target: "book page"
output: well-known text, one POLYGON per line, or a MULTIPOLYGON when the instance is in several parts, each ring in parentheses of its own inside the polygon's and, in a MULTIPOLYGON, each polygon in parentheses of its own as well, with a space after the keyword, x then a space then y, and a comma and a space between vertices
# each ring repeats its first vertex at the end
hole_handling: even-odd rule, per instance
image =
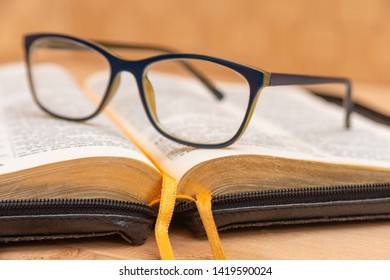
MULTIPOLYGON (((150 154, 153 159, 172 175, 179 178, 193 166, 206 160, 230 155, 245 154, 253 154, 277 156, 291 158, 317 160, 329 162, 371 165, 390 167, 390 131, 389 127, 377 124, 353 113, 352 120, 352 128, 348 130, 343 127, 344 121, 344 108, 329 103, 297 87, 276 87, 264 89, 259 99, 256 109, 249 125, 243 136, 237 143, 230 147, 222 149, 198 149, 178 144, 167 139, 154 129, 147 118, 142 105, 134 78, 129 74, 123 74, 120 86, 116 95, 113 99, 110 108, 133 135, 138 143, 150 154)), ((182 123, 181 129, 189 131, 184 133, 195 133, 188 124, 194 116, 185 116, 185 103, 183 111, 176 123, 182 123)), ((172 87, 172 93, 175 93, 175 83, 184 83, 179 77, 172 77, 161 75, 167 87, 172 87)), ((242 105, 239 100, 232 100, 226 104, 226 114, 234 115, 234 107, 242 105)), ((99 74, 89 80, 88 84, 94 89, 104 86, 100 83, 99 74)), ((219 88, 229 87, 229 90, 243 90, 234 84, 222 83, 219 88)), ((215 136, 214 131, 205 126, 202 131, 207 131, 209 137, 215 136)), ((191 106, 202 106, 193 103, 190 99, 187 103, 191 106)), ((161 110, 169 110, 169 104, 165 104, 161 110)), ((199 118, 204 117, 209 112, 204 112, 199 118)), ((191 83, 187 83, 188 87, 192 87, 191 83)), ((225 125, 229 126, 228 120, 225 125)))
MULTIPOLYGON (((23 64, 13 64, 0 67, 0 174, 49 163, 78 158, 102 156, 119 157, 125 157, 139 160, 151 165, 150 161, 133 145, 121 133, 103 114, 87 122, 76 122, 61 120, 51 116, 42 111, 34 101, 27 84, 27 78, 23 64)), ((50 75, 64 75, 63 79, 67 79, 66 73, 50 68, 46 77, 50 80, 50 75)))

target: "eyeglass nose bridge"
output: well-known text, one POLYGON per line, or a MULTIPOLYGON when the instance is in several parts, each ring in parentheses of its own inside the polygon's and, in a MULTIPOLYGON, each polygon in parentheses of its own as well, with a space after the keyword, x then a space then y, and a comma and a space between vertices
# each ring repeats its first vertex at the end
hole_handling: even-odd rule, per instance
POLYGON ((152 86, 148 78, 144 74, 144 70, 146 66, 142 61, 138 61, 124 60, 119 58, 115 58, 115 60, 111 61, 111 76, 110 81, 107 87, 107 92, 103 101, 99 109, 99 111, 104 109, 110 102, 119 88, 121 80, 121 73, 128 73, 132 75, 136 81, 136 85, 137 89, 141 95, 142 101, 147 108, 146 113, 154 116, 149 116, 157 120, 157 114, 155 108, 155 102, 154 91, 152 86))

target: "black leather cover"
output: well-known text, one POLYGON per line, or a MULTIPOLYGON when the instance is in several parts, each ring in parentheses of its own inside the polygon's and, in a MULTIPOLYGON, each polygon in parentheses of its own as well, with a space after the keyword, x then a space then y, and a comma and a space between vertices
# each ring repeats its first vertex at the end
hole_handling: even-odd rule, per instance
MULTIPOLYGON (((238 207, 229 206, 225 208, 221 205, 213 212, 216 225, 219 231, 236 228, 255 227, 259 227, 275 225, 308 224, 308 223, 331 222, 386 219, 390 218, 390 198, 378 198, 374 199, 364 199, 349 201, 338 201, 307 203, 260 206, 252 206, 245 207, 242 202, 238 207)), ((201 235, 205 234, 203 226, 196 208, 191 210, 180 213, 179 218, 197 235, 201 235)))
POLYGON ((111 207, 101 201, 89 201, 87 205, 82 201, 76 204, 65 201, 57 202, 45 201, 37 203, 33 203, 20 201, 13 203, 12 201, 4 203, 0 209, 0 242, 54 239, 88 237, 118 234, 128 241, 134 244, 143 244, 153 228, 156 219, 157 209, 146 206, 128 204, 111 207), (7 207, 3 206, 7 203, 7 207))
POLYGON ((128 241, 135 244, 143 244, 149 235, 154 223, 154 219, 149 219, 129 216, 103 215, 81 215, 70 214, 66 215, 16 216, 4 216, 0 217, 0 241, 6 242, 15 241, 40 240, 51 239, 89 237, 97 236, 118 234, 128 241))

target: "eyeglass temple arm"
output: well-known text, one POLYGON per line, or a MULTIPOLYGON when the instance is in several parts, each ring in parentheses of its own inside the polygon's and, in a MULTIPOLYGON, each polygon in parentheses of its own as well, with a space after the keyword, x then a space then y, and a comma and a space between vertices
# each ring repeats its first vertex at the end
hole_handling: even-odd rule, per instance
POLYGON ((350 128, 350 117, 353 109, 352 96, 352 88, 350 80, 345 78, 329 77, 314 76, 302 75, 291 74, 275 73, 271 73, 270 77, 270 81, 268 86, 274 86, 297 85, 308 85, 331 84, 344 84, 346 87, 346 93, 343 99, 343 106, 345 109, 345 128, 350 128))
MULTIPOLYGON (((106 47, 110 49, 126 49, 141 50, 145 50, 156 51, 164 53, 178 53, 171 49, 159 46, 152 45, 136 44, 119 43, 115 42, 100 41, 96 41, 97 43, 106 47)), ((188 63, 189 62, 181 61, 180 62, 184 67, 204 84, 215 96, 218 100, 222 99, 224 95, 216 88, 210 80, 199 71, 188 63)))

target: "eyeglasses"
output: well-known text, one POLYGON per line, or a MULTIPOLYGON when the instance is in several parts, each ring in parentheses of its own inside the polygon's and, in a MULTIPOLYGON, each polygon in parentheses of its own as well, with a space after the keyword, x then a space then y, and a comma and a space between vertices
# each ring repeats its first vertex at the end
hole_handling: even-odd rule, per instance
POLYGON ((237 141, 246 129, 261 91, 264 87, 290 85, 312 85, 338 83, 346 85, 346 93, 344 98, 345 118, 345 128, 349 127, 352 108, 350 80, 342 78, 273 73, 221 59, 204 55, 176 53, 160 47, 102 42, 94 42, 60 34, 33 34, 25 37, 25 45, 29 82, 35 100, 44 111, 58 118, 75 121, 85 121, 94 117, 102 111, 114 95, 119 83, 121 71, 130 72, 135 78, 142 103, 148 118, 156 130, 166 137, 181 144, 202 148, 220 148, 228 146, 237 141), (133 49, 158 51, 163 54, 142 59, 130 60, 117 56, 111 49, 133 49), (83 82, 96 72, 101 73, 100 78, 105 86, 92 92, 83 82))

